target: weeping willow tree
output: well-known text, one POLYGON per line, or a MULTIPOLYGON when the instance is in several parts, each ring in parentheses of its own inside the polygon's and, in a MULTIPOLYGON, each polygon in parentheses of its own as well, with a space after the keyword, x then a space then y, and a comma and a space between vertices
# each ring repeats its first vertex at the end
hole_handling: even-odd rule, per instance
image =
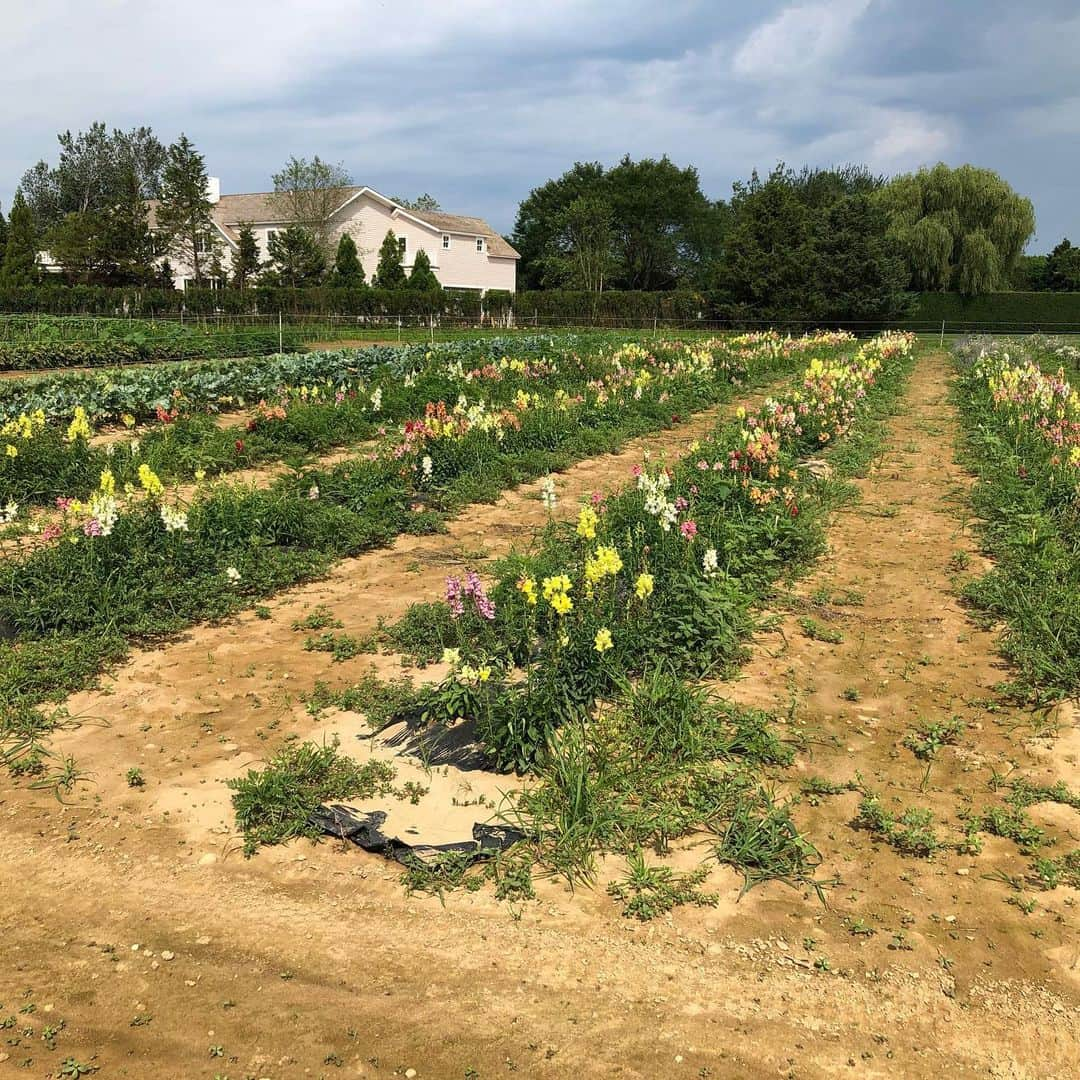
POLYGON ((889 235, 896 241, 907 262, 915 289, 927 291, 958 291, 968 296, 1006 288, 1010 275, 1036 226, 1032 202, 1016 193, 996 172, 968 165, 953 168, 941 163, 933 167, 897 177, 877 194, 888 212, 889 235))

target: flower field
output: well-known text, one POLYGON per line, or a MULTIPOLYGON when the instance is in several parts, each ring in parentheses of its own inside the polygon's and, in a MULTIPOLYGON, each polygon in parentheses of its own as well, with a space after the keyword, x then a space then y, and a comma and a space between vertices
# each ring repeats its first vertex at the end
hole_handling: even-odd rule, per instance
POLYGON ((1076 347, 1051 338, 1035 337, 1023 340, 977 338, 959 343, 955 351, 963 373, 957 396, 966 426, 966 461, 979 478, 972 500, 984 523, 982 537, 995 562, 993 570, 967 587, 966 598, 989 618, 1004 620, 1003 653, 1016 667, 1015 691, 1023 698, 1052 701, 1080 691, 1080 393, 1065 373, 1078 360, 1076 347))
POLYGON ((1074 773, 1077 630, 1077 406, 1068 345, 1048 339, 962 342, 952 354, 906 335, 652 339, 600 333, 503 339, 108 372, 5 383, 0 621, 0 770, 4 785, 5 936, 2 999, 52 1005, 9 1025, 7 1047, 29 1058, 54 1039, 58 1062, 149 1072, 182 1055, 191 1076, 219 1055, 232 1076, 320 1075, 342 1063, 396 1075, 590 1074, 597 1040, 577 1041, 582 1016, 616 1040, 603 1064, 651 1075, 755 1075, 794 1069, 846 1076, 853 1061, 915 1077, 961 1062, 974 1073, 1020 1061, 1019 1075, 1067 1075, 1080 1032, 1071 995, 1077 868, 1074 773), (465 1002, 493 1016, 489 1054, 460 1030, 465 1002), (753 1057, 714 1045, 718 1023, 753 1030, 753 1057), (433 1038, 400 1021, 406 1002, 433 1038), (816 1032, 825 1002, 833 1018, 827 1039, 816 1032), (290 1024, 254 1024, 270 1007, 290 1024))
MULTIPOLYGON (((5 592, 0 621, 14 640, 0 645, 0 702, 19 711, 75 688, 134 641, 159 638, 203 619, 220 617, 295 582, 323 573, 333 560, 388 543, 401 532, 424 533, 469 502, 491 500, 501 490, 722 401, 741 383, 779 374, 815 355, 823 364, 852 347, 843 334, 789 340, 768 334, 693 343, 605 344, 590 348, 538 338, 513 357, 502 355, 500 342, 396 350, 364 378, 342 368, 344 353, 328 357, 329 380, 268 388, 245 425, 221 429, 193 409, 191 385, 183 382, 157 406, 158 420, 139 436, 101 449, 90 445, 91 419, 103 415, 100 402, 74 405, 71 419, 50 422, 33 383, 25 407, 3 426, 0 499, 8 531, 27 540, 20 555, 0 563, 5 592), (362 439, 356 453, 328 468, 316 463, 281 477, 263 489, 212 482, 214 476, 239 465, 362 439), (53 506, 47 516, 26 516, 26 506, 53 506)), ((279 379, 286 360, 267 367, 259 364, 242 368, 246 381, 279 379)), ((129 408, 122 379, 116 379, 115 408, 129 408)), ((145 395, 144 375, 136 374, 133 395, 145 395)), ((218 394, 201 405, 235 404, 218 394)), ((307 355, 295 361, 309 372, 307 355)))

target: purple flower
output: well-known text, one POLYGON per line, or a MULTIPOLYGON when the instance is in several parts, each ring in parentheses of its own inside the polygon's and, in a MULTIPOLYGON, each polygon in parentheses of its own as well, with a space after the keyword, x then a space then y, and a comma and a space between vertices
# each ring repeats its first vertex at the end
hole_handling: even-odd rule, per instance
POLYGON ((464 606, 462 596, 462 584, 459 578, 455 576, 449 576, 446 580, 446 592, 445 597, 453 619, 459 618, 464 613, 464 606))
POLYGON ((102 534, 102 527, 97 517, 89 518, 84 524, 83 527, 84 534, 89 537, 100 537, 102 534))
POLYGON ((470 569, 466 575, 466 581, 464 587, 464 594, 472 597, 477 611, 481 618, 491 621, 495 618, 495 605, 487 595, 482 582, 477 574, 470 569))

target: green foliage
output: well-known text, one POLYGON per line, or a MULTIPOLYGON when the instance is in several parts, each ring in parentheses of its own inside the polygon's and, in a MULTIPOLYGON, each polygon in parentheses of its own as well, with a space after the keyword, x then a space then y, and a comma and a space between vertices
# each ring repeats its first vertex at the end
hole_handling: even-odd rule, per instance
POLYGON ((185 134, 181 134, 178 140, 169 146, 162 174, 161 195, 156 214, 156 226, 160 241, 166 250, 192 268, 195 284, 202 285, 210 256, 217 243, 211 203, 207 193, 208 178, 204 159, 185 134))
POLYGON ((906 260, 915 289, 957 291, 969 297, 1003 288, 1035 227, 1034 212, 1031 201, 1018 195, 996 172, 967 165, 954 168, 941 164, 893 179, 878 196, 889 217, 889 235, 897 242, 906 260))
POLYGON ((439 290, 441 286, 432 269, 429 257, 424 249, 419 249, 414 256, 413 264, 408 278, 407 287, 416 290, 429 292, 435 290, 439 290))
POLYGON ((895 319, 911 306, 906 290, 908 273, 893 243, 886 237, 887 219, 871 194, 880 187, 882 180, 856 168, 794 172, 779 164, 764 182, 755 173, 748 184, 736 184, 722 260, 715 275, 720 310, 728 314, 770 319, 858 320, 864 323, 895 319))
POLYGON ((720 900, 717 894, 702 891, 701 887, 708 875, 708 867, 701 867, 689 874, 677 874, 669 867, 650 866, 641 851, 635 851, 627 857, 627 873, 624 878, 609 884, 608 894, 623 903, 623 915, 645 921, 667 913, 677 906, 692 904, 699 906, 716 906, 720 900))
POLYGON ((287 745, 272 758, 262 770, 250 769, 245 776, 227 781, 227 786, 236 793, 231 797, 238 824, 244 835, 244 854, 253 855, 260 845, 277 844, 301 836, 317 839, 322 830, 311 818, 321 804, 329 800, 356 798, 363 799, 390 792, 396 770, 387 763, 374 759, 361 765, 338 752, 339 743, 336 739, 322 747, 309 742, 287 745))
POLYGON ((854 823, 855 827, 865 829, 877 839, 887 844, 903 855, 930 857, 943 846, 935 830, 933 814, 929 809, 912 807, 905 810, 898 816, 886 810, 877 795, 866 795, 860 803, 854 823))
POLYGON ((628 155, 609 171, 598 163, 577 163, 566 173, 534 190, 520 205, 512 239, 522 258, 519 273, 521 286, 532 288, 575 280, 591 292, 606 278, 616 288, 653 290, 700 282, 703 267, 718 253, 724 213, 723 204, 712 204, 701 192, 697 169, 676 167, 667 157, 634 161, 628 155))
POLYGON ((55 168, 41 160, 25 174, 20 185, 41 227, 50 231, 68 214, 108 213, 118 206, 135 201, 140 203, 160 195, 162 171, 166 160, 166 150, 148 126, 125 132, 115 129, 110 133, 103 123, 93 123, 90 128, 73 135, 69 130, 58 135, 60 154, 55 168))
POLYGON ((39 273, 37 265, 38 232, 33 213, 19 189, 13 200, 8 219, 2 264, 0 264, 0 288, 20 287, 32 284, 38 279, 39 273))
POLYGON ((380 247, 374 284, 378 287, 384 289, 396 289, 404 287, 407 279, 403 268, 401 249, 397 238, 392 230, 388 230, 380 247))
POLYGON ((252 284, 262 268, 257 241, 250 223, 241 223, 238 234, 238 249, 233 258, 232 283, 234 287, 243 290, 252 284))
POLYGON ((316 154, 310 161, 292 156, 281 170, 273 175, 274 193, 271 197, 271 203, 279 219, 300 226, 312 237, 325 263, 331 251, 332 217, 348 198, 352 181, 344 165, 325 162, 316 154))
POLYGON ((336 288, 355 288, 361 286, 365 283, 365 273, 359 257, 355 241, 349 233, 345 232, 341 236, 337 248, 334 265, 329 283, 336 288))
POLYGON ((1074 247, 1066 237, 1057 245, 1046 258, 1045 267, 1045 275, 1046 287, 1051 290, 1061 292, 1080 292, 1080 248, 1074 247))
POLYGON ((325 257, 315 234, 303 225, 291 225, 285 229, 277 231, 269 241, 268 248, 273 274, 281 285, 292 288, 316 284, 320 281, 326 269, 325 257))

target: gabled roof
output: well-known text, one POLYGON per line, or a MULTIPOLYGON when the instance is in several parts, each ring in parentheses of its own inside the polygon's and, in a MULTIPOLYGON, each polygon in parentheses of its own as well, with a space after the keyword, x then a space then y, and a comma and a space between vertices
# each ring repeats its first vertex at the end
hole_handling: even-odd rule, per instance
MULTIPOLYGON (((488 255, 495 257, 520 259, 518 252, 483 219, 438 212, 407 209, 367 186, 355 186, 344 189, 345 198, 337 214, 364 193, 393 210, 394 215, 412 220, 436 233, 446 233, 485 238, 488 255)), ((273 193, 246 193, 242 194, 221 195, 212 212, 214 222, 224 237, 234 246, 238 243, 239 226, 246 222, 258 225, 276 225, 287 226, 289 222, 275 209, 273 193)), ((156 199, 148 202, 148 216, 150 228, 156 228, 156 199)))

